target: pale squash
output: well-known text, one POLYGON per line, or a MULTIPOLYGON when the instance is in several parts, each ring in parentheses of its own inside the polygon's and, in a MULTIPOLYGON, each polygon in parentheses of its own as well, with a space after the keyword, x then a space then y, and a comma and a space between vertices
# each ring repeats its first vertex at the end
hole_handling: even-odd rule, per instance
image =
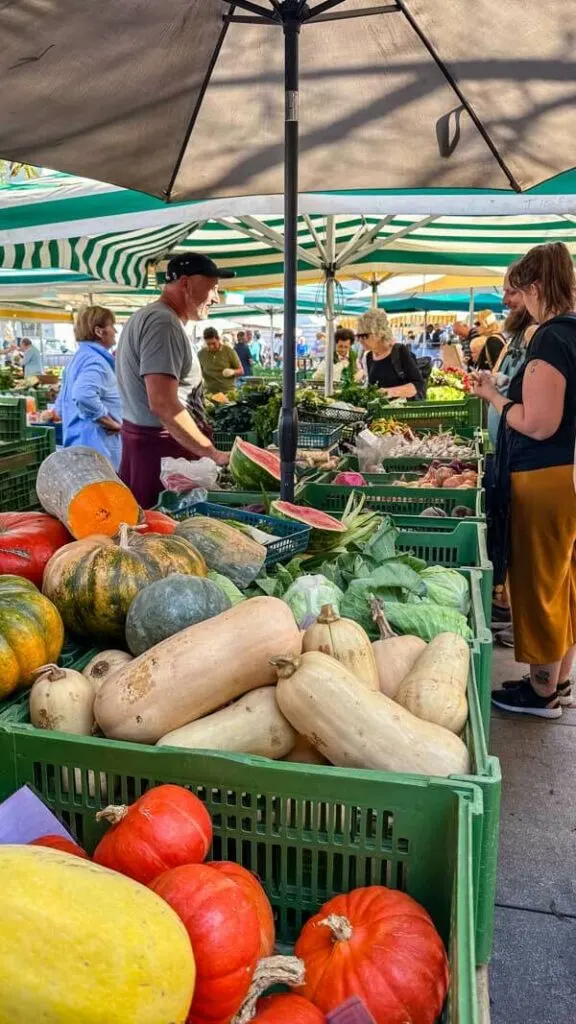
POLYGON ((0 846, 0 1024, 130 1024, 185 1024, 194 988, 195 972, 194 958, 186 930, 174 911, 152 891, 122 875, 59 851, 35 846, 4 846, 0 846))
POLYGON ((385 616, 380 602, 374 599, 372 603, 373 618, 379 629, 380 639, 372 644, 378 670, 380 692, 389 697, 395 699, 398 688, 417 660, 426 648, 426 641, 418 637, 409 635, 397 636, 390 626, 385 616))
POLYGON ((135 525, 139 522, 140 509, 130 490, 122 482, 105 456, 93 449, 81 446, 58 449, 44 460, 39 469, 36 484, 38 497, 45 511, 59 519, 77 541, 94 534, 114 536, 122 524, 135 525))
POLYGON ((168 733, 158 741, 158 745, 182 747, 189 749, 201 749, 224 750, 276 759, 281 758, 294 747, 296 734, 277 706, 274 685, 253 690, 226 707, 187 725, 168 733))
POLYGON ((327 759, 303 736, 297 735, 295 744, 290 751, 282 760, 293 763, 320 764, 328 764, 327 759))
POLYGON ((458 634, 446 632, 434 637, 400 685, 396 695, 397 702, 419 718, 436 724, 457 734, 461 732, 467 720, 468 708, 466 694, 470 660, 470 652, 466 641, 458 634))
POLYGON ((301 652, 301 637, 290 608, 280 599, 269 597, 256 597, 239 604, 215 617, 194 625, 169 638, 137 658, 101 687, 95 702, 95 717, 105 735, 111 738, 154 744, 167 733, 209 714, 245 693, 275 683, 276 673, 269 660, 280 651, 294 657, 301 652))
POLYGON ((340 617, 332 605, 324 605, 315 623, 308 627, 304 635, 302 648, 303 652, 318 651, 331 656, 344 665, 371 690, 378 691, 379 687, 378 668, 370 639, 362 626, 350 619, 340 617))
POLYGON ((87 736, 92 734, 94 724, 93 709, 95 692, 93 684, 82 674, 72 669, 63 669, 51 663, 38 669, 36 673, 37 678, 32 687, 29 699, 30 720, 36 728, 87 736))
POLYGON ((132 655, 120 650, 106 650, 100 652, 91 659, 82 671, 82 674, 92 682, 96 693, 106 680, 114 675, 128 663, 133 660, 132 655))
POLYGON ((336 766, 411 773, 444 777, 469 772, 469 756, 465 744, 450 731, 419 719, 384 695, 368 690, 349 670, 327 655, 317 652, 307 652, 299 658, 281 657, 274 659, 278 671, 277 700, 281 711, 299 733, 305 736, 336 766))

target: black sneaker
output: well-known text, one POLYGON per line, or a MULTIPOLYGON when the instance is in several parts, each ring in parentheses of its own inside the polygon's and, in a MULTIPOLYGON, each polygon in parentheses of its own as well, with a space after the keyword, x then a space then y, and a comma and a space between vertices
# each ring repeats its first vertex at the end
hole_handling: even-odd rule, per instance
POLYGON ((561 716, 562 712, 557 691, 551 697, 540 697, 534 690, 528 680, 523 679, 515 686, 511 686, 492 692, 492 703, 497 707, 503 710, 516 713, 530 714, 542 718, 555 719, 561 716))
POLYGON ((491 624, 492 628, 496 628, 510 626, 512 620, 510 608, 504 607, 500 605, 494 604, 492 606, 492 619, 491 624))
MULTIPOLYGON (((558 683, 556 694, 557 694, 559 704, 562 706, 572 706, 572 680, 569 679, 561 683, 558 683)), ((510 690, 518 687, 523 683, 530 683, 530 676, 526 675, 520 680, 511 680, 503 682, 501 686, 503 690, 510 690)))
POLYGON ((512 628, 505 628, 494 633, 494 642, 500 646, 508 648, 514 648, 514 636, 512 628))

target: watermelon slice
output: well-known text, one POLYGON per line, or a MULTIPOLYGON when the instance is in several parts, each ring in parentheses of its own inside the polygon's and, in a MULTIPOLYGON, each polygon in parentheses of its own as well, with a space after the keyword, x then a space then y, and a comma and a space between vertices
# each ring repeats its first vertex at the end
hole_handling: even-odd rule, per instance
POLYGON ((318 509, 296 505, 286 501, 276 500, 271 503, 271 514, 276 515, 282 518, 298 522, 311 527, 310 541, 307 549, 309 553, 320 553, 328 550, 340 544, 343 536, 347 531, 347 527, 339 520, 318 509))
POLYGON ((240 488, 247 490, 259 490, 263 487, 274 492, 279 492, 281 476, 280 459, 273 453, 262 449, 236 436, 230 457, 229 470, 233 478, 240 488))

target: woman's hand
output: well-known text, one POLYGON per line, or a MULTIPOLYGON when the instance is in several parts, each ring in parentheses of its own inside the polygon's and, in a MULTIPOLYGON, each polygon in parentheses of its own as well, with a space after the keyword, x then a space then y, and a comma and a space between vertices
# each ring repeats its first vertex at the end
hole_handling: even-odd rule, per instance
POLYGON ((471 381, 473 385, 472 391, 473 395, 477 396, 490 402, 495 396, 499 394, 495 379, 490 371, 477 371, 471 374, 471 381))

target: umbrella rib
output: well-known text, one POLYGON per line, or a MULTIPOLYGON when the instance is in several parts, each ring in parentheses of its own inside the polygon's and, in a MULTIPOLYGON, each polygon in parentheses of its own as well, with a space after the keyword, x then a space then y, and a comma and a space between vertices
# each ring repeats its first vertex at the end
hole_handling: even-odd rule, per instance
POLYGON ((326 249, 309 214, 304 214, 303 219, 315 243, 321 258, 324 264, 328 263, 326 249))
POLYGON ((454 76, 442 59, 434 46, 406 6, 405 0, 396 0, 398 6, 426 49, 469 115, 512 187, 517 192, 522 192, 521 187, 514 174, 507 164, 480 118, 464 94, 462 89, 454 76))
MULTIPOLYGON (((164 192, 165 198, 170 201, 174 186, 185 156, 186 151, 204 99, 207 89, 226 36, 229 26, 226 19, 215 46, 196 102, 189 122, 186 129, 181 147, 167 188, 164 192)), ((235 4, 230 4, 230 13, 234 11, 235 4)))
MULTIPOLYGON (((281 251, 284 252, 284 235, 276 231, 257 219, 244 214, 239 223, 243 223, 260 235, 260 240, 265 239, 281 251)), ((297 244, 296 249, 298 258, 322 270, 322 261, 313 253, 297 244)))
POLYGON ((364 227, 359 230, 346 247, 345 245, 338 255, 336 263, 338 268, 344 265, 352 256, 356 256, 357 252, 375 240, 382 229, 393 219, 393 215, 386 215, 372 228, 367 231, 364 227))
POLYGON ((365 257, 378 250, 387 248, 394 243, 410 234, 414 231, 425 226, 438 218, 433 216, 428 216, 420 220, 405 227, 383 239, 375 240, 370 244, 358 247, 354 255, 355 260, 366 258, 365 257))
POLYGON ((394 3, 371 8, 364 8, 346 11, 322 14, 315 14, 312 11, 310 17, 306 19, 307 23, 312 24, 329 21, 342 20, 347 20, 353 18, 373 16, 378 14, 401 13, 400 8, 394 3))
POLYGON ((258 4, 251 2, 251 0, 222 0, 222 2, 226 3, 232 8, 239 7, 255 15, 264 20, 273 22, 275 25, 277 22, 277 18, 275 14, 258 4))

